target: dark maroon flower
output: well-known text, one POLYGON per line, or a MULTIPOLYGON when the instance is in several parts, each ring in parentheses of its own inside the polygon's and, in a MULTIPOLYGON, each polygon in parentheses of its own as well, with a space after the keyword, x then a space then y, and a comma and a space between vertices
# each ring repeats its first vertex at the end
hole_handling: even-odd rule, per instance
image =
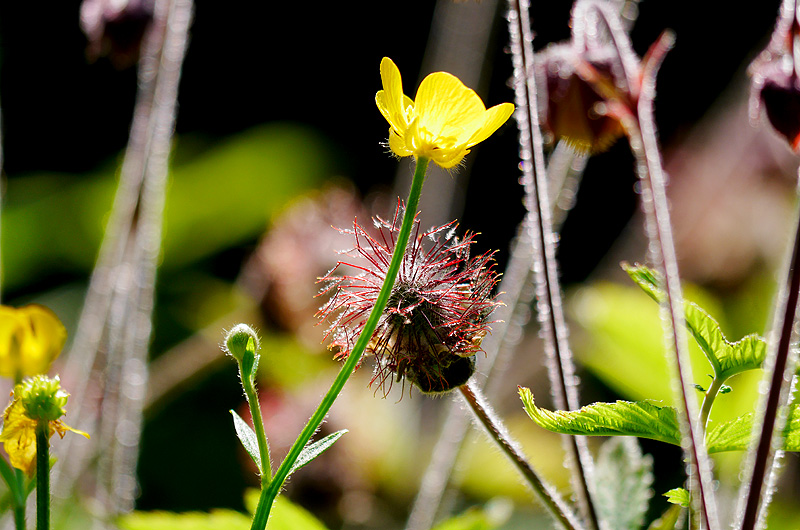
MULTIPOLYGON (((463 239, 455 237, 455 222, 423 233, 416 219, 412 236, 387 305, 365 353, 374 354, 376 361, 375 374, 372 380, 388 393, 393 381, 407 379, 424 393, 444 392, 466 383, 475 370, 475 354, 481 350, 481 342, 488 331, 488 317, 497 304, 491 292, 498 280, 491 252, 470 258, 469 253, 475 235, 467 233, 463 239)), ((372 235, 355 221, 352 230, 342 231, 355 236, 355 248, 345 253, 352 259, 340 264, 320 280, 328 284, 323 292, 332 293, 331 299, 319 310, 319 317, 332 323, 324 336, 331 349, 337 350, 336 359, 344 359, 349 355, 373 307, 385 277, 394 249, 402 218, 402 208, 399 204, 392 221, 375 218, 375 231, 372 235), (337 269, 344 264, 353 267, 361 274, 337 276, 337 269)))
POLYGON ((752 102, 756 113, 762 106, 772 127, 788 141, 792 149, 796 152, 800 152, 800 81, 793 67, 785 68, 777 62, 772 62, 762 66, 753 75, 753 88, 754 96, 752 102))
POLYGON ((750 65, 749 72, 752 76, 750 106, 752 118, 757 118, 763 108, 768 120, 775 130, 784 137, 796 153, 800 153, 800 81, 798 67, 799 58, 796 48, 796 43, 800 37, 800 22, 798 18, 798 6, 784 4, 768 46, 750 65))
POLYGON ((624 132, 620 119, 613 111, 613 102, 627 101, 631 98, 617 86, 616 80, 621 74, 614 72, 618 62, 610 45, 580 52, 572 43, 551 46, 541 53, 537 65, 540 86, 546 89, 547 98, 543 98, 543 127, 556 139, 562 139, 581 152, 596 153, 606 151, 624 132))
POLYGON ((87 53, 93 61, 102 56, 108 56, 114 65, 120 68, 131 66, 138 61, 140 48, 143 37, 154 16, 155 0, 83 0, 80 12, 81 27, 89 40, 87 53))

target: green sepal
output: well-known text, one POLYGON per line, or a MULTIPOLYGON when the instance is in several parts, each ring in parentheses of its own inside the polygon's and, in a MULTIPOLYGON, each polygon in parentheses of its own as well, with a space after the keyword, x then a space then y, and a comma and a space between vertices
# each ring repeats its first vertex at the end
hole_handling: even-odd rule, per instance
POLYGON ((229 410, 232 415, 235 429, 237 436, 245 449, 258 468, 259 474, 263 474, 263 469, 258 444, 257 437, 253 429, 233 410, 229 410))
POLYGON ((19 503, 23 503, 25 498, 27 497, 27 493, 19 490, 14 469, 6 459, 0 456, 0 475, 7 486, 11 495, 11 499, 19 499, 19 503))
MULTIPOLYGON (((719 424, 713 429, 709 431, 706 437, 707 448, 709 453, 714 453, 728 451, 746 451, 753 436, 753 421, 754 413, 748 413, 733 420, 719 424)), ((783 450, 791 452, 800 452, 800 409, 796 403, 789 406, 789 414, 784 431, 784 443, 783 450)))
POLYGON ((670 490, 662 495, 668 499, 666 500, 672 504, 680 506, 685 508, 689 508, 691 503, 691 499, 689 491, 683 488, 675 488, 670 490))
POLYGON ((599 453, 594 474, 595 492, 593 497, 598 516, 607 527, 616 530, 639 530, 644 523, 649 501, 652 495, 653 469, 653 460, 651 455, 643 455, 637 441, 631 438, 612 438, 603 443, 599 453))
POLYGON ((680 446, 681 436, 676 411, 670 407, 660 407, 646 401, 635 402, 619 401, 612 403, 596 403, 585 406, 576 411, 550 411, 536 407, 532 393, 528 388, 520 387, 519 393, 527 413, 536 424, 550 431, 563 434, 595 436, 633 436, 652 439, 680 446))
POLYGON ((260 357, 257 352, 258 348, 257 344, 252 337, 248 339, 246 350, 247 354, 246 354, 241 364, 242 376, 244 380, 254 381, 255 375, 257 371, 260 357))
MULTIPOLYGON (((724 380, 744 371, 761 368, 766 355, 766 341, 756 334, 747 335, 737 342, 729 342, 723 334, 717 321, 699 306, 691 302, 684 301, 685 321, 687 328, 714 369, 715 377, 724 380)), ((636 284, 652 298, 660 304, 665 298, 666 294, 660 286, 662 281, 656 271, 638 264, 632 266, 623 262, 622 267, 636 284)))
POLYGON ((343 435, 349 431, 344 429, 326 436, 318 441, 304 447, 297 459, 291 467, 287 476, 287 477, 299 469, 303 467, 319 456, 328 449, 343 435))
POLYGON ((683 511, 682 507, 678 505, 672 505, 664 512, 660 518, 652 522, 648 529, 649 530, 674 530, 683 511))

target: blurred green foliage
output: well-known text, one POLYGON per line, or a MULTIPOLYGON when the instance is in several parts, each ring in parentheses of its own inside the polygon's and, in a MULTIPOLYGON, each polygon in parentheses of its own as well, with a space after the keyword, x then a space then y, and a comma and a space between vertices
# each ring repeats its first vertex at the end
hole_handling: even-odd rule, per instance
MULTIPOLYGON (((162 270, 173 270, 256 237, 264 230, 270 219, 288 201, 300 193, 318 186, 330 173, 328 144, 311 129, 288 123, 273 123, 244 132, 193 156, 182 155, 180 139, 170 177, 165 213, 162 270)), ((105 170, 89 176, 35 174, 10 178, 2 214, 3 236, 3 280, 6 291, 29 286, 43 276, 51 275, 53 269, 82 274, 88 273, 95 261, 116 187, 115 170, 105 170)))

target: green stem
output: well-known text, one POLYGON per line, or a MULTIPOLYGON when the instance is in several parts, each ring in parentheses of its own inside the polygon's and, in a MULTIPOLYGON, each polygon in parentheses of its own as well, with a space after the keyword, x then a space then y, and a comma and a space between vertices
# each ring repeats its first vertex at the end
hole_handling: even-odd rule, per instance
POLYGON ((16 530, 24 530, 25 522, 25 499, 24 476, 21 471, 13 468, 4 458, 0 457, 0 475, 9 489, 16 530))
POLYGON ((711 385, 704 395, 699 416, 699 421, 698 426, 705 432, 707 429, 707 424, 712 406, 715 399, 723 385, 725 381, 720 377, 715 377, 712 381, 711 385))
POLYGON ((265 530, 272 505, 297 458, 320 425, 358 363, 376 328, 387 303, 402 262, 416 215, 425 175, 429 160, 423 157, 418 157, 416 166, 403 219, 392 258, 382 287, 367 321, 353 348, 335 380, 276 472, 274 477, 267 487, 262 489, 251 530, 265 530))
POLYGON ((269 447, 265 432, 260 408, 260 404, 253 377, 246 377, 242 374, 243 385, 249 405, 252 419, 259 449, 261 464, 261 485, 263 490, 270 482, 272 478, 270 454, 269 447))
POLYGON ((36 428, 36 462, 37 484, 36 488, 37 508, 37 530, 48 530, 50 519, 50 492, 49 437, 49 422, 44 420, 40 420, 36 428))

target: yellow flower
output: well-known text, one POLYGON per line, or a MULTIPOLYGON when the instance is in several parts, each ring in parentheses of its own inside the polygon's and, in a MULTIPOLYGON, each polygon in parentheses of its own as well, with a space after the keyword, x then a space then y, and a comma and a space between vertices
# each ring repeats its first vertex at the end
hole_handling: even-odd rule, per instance
POLYGON ((37 376, 16 386, 12 393, 13 399, 3 414, 3 426, 0 440, 9 456, 11 465, 24 471, 28 476, 32 476, 35 470, 36 452, 36 428, 39 421, 48 421, 50 438, 56 432, 62 439, 68 430, 89 438, 87 433, 71 428, 58 418, 65 413, 63 408, 68 394, 61 389, 58 377, 50 379, 45 376, 37 376), (31 411, 43 411, 47 419, 34 418, 31 411), (43 402, 49 402, 50 407, 42 406, 43 402))
POLYGON ((444 168, 451 168, 458 164, 473 146, 489 137, 510 117, 514 110, 514 104, 504 103, 487 110, 480 97, 450 73, 438 72, 428 75, 419 86, 415 101, 403 94, 401 76, 398 67, 386 56, 381 62, 380 68, 383 90, 376 93, 376 103, 381 113, 390 125, 389 147, 399 157, 411 156, 428 158, 444 168))
POLYGON ((67 337, 66 329, 55 314, 44 306, 33 304, 17 308, 0 305, 0 376, 17 379, 47 372, 53 360, 59 356, 67 337))

